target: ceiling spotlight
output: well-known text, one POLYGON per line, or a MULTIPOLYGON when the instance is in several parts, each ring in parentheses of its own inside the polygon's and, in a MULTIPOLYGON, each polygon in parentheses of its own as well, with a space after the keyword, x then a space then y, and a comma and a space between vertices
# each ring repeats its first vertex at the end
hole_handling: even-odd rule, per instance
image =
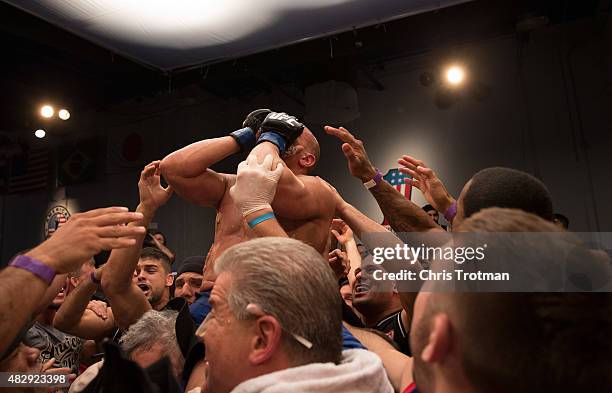
POLYGON ((46 132, 42 129, 37 129, 39 130, 36 130, 34 134, 35 134, 36 137, 41 139, 45 137, 46 136, 46 132))
POLYGON ((43 117, 48 118, 52 117, 54 115, 54 111, 53 107, 49 105, 46 105, 41 108, 40 112, 43 117))
POLYGON ((58 117, 62 120, 68 120, 70 117, 70 113, 69 111, 65 109, 60 109, 58 113, 58 117))
POLYGON ((454 67, 449 68, 446 73, 446 77, 449 83, 453 85, 457 85, 463 82, 464 78, 464 70, 461 68, 457 66, 452 66, 454 67))

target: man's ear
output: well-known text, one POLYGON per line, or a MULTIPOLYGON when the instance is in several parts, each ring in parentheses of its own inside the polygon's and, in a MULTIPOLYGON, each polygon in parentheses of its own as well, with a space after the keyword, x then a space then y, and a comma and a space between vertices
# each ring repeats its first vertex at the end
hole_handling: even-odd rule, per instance
POLYGON ((280 345, 282 334, 282 329, 278 321, 272 316, 266 315, 257 319, 254 329, 255 335, 252 340, 249 356, 250 363, 254 365, 259 365, 264 363, 270 359, 276 352, 280 345))
POLYGON ((165 285, 167 287, 173 286, 172 285, 174 281, 174 275, 172 273, 169 273, 168 275, 167 273, 165 285))
POLYGON ((448 356, 451 346, 451 324, 448 315, 441 313, 433 316, 432 327, 428 340, 420 356, 423 361, 427 363, 438 363, 444 360, 444 358, 448 356))
POLYGON ((310 153, 304 153, 300 158, 299 162, 302 167, 309 168, 314 167, 315 163, 316 165, 316 160, 314 155, 310 153))

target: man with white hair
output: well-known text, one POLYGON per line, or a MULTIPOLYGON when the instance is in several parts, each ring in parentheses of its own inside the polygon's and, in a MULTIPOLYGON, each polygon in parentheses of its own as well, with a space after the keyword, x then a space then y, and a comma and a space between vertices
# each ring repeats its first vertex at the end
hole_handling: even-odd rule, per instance
POLYGON ((342 350, 341 307, 336 280, 328 264, 314 248, 294 239, 268 237, 248 241, 234 246, 224 252, 214 265, 217 279, 210 298, 212 310, 198 332, 206 347, 206 360, 208 364, 206 387, 208 392, 279 392, 296 391, 339 392, 393 392, 379 358, 372 353, 362 349, 342 350))

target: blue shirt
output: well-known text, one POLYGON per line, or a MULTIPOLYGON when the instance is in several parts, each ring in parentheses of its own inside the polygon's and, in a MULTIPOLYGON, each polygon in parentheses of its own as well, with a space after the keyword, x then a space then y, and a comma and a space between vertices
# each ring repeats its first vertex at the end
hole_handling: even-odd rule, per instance
POLYGON ((342 326, 343 346, 343 350, 350 349, 366 349, 360 341, 352 335, 348 329, 343 325, 342 326))
POLYGON ((189 311, 196 325, 199 326, 210 312, 211 308, 209 301, 210 294, 212 289, 202 292, 196 293, 196 301, 189 306, 189 311))

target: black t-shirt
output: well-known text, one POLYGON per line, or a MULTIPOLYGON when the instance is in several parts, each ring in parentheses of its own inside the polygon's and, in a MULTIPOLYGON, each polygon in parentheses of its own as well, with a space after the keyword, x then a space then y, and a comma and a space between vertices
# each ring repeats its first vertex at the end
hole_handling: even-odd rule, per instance
POLYGON ((409 356, 412 356, 409 343, 409 334, 408 330, 404 328, 401 318, 401 310, 384 318, 376 324, 375 329, 384 333, 397 344, 401 352, 409 356))

